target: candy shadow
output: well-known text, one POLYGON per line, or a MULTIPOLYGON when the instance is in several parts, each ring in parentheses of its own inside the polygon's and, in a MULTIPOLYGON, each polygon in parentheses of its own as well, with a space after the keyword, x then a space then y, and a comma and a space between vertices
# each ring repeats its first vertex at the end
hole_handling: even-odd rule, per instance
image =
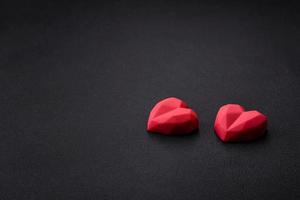
POLYGON ((186 142, 191 143, 189 142, 195 141, 200 137, 199 130, 197 129, 190 133, 183 135, 164 135, 157 133, 149 132, 148 135, 150 139, 156 142, 161 142, 170 144, 171 143, 180 143, 185 144, 186 142))

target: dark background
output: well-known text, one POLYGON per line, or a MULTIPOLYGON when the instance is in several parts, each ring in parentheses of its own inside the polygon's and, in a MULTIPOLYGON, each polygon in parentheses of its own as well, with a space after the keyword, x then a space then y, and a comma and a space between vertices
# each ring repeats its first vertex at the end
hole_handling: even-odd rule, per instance
POLYGON ((299 199, 299 146, 300 124, 299 120, 300 104, 299 28, 300 10, 296 2, 265 1, 253 2, 190 1, 180 2, 169 1, 149 2, 116 1, 92 3, 63 2, 1 1, 0 6, 0 194, 0 200, 23 199, 63 199, 173 199, 299 199), (225 103, 238 103, 249 109, 257 109, 269 117, 269 131, 266 137, 252 143, 223 144, 213 133, 213 122, 218 108, 225 103), (148 113, 157 101, 170 95, 184 99, 200 116, 200 132, 184 137, 169 137, 149 134, 145 131, 148 113))

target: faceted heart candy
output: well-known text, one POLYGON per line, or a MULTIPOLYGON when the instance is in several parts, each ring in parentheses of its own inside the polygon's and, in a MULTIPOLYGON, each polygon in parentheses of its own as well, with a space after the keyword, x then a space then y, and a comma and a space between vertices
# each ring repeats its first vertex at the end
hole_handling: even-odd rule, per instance
POLYGON ((237 104, 228 104, 221 107, 218 112, 216 118, 214 126, 215 131, 219 138, 224 142, 228 142, 249 141, 254 140, 264 135, 266 131, 267 127, 267 117, 261 113, 255 110, 251 111, 245 111, 243 107, 237 104))
POLYGON ((163 100, 157 103, 151 111, 149 117, 147 127, 147 131, 154 132, 166 135, 182 135, 190 133, 199 128, 199 124, 197 114, 193 110, 188 107, 186 103, 179 99, 174 97, 170 97, 163 100))

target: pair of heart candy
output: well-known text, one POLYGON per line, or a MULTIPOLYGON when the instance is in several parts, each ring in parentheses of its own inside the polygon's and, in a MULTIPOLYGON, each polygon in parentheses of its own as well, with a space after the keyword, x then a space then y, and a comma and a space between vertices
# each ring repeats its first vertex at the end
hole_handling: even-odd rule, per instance
MULTIPOLYGON (((261 113, 255 110, 247 111, 241 106, 237 104, 228 104, 221 107, 217 113, 214 125, 214 129, 217 136, 224 142, 252 141, 261 137, 266 133, 267 125, 267 117, 261 113)), ((171 97, 162 100, 157 103, 151 111, 149 117, 147 127, 147 131, 155 133, 159 133, 165 135, 183 135, 191 133, 199 129, 199 122, 197 114, 183 101, 175 97, 171 97)))

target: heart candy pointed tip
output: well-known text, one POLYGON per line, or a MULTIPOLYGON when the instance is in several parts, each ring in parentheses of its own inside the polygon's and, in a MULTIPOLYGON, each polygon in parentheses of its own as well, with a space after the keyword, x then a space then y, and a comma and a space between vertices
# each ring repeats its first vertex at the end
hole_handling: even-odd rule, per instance
POLYGON ((165 135, 184 135, 190 133, 199 128, 199 123, 197 114, 191 109, 187 105, 184 101, 174 97, 170 97, 160 101, 154 106, 149 115, 147 126, 147 131, 152 132, 159 133, 165 135))

